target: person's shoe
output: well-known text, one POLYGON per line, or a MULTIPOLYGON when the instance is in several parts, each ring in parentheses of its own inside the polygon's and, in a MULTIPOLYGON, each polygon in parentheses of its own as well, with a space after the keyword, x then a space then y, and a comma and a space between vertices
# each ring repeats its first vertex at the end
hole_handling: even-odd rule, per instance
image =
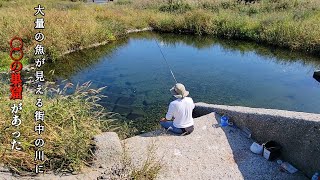
POLYGON ((180 135, 180 136, 184 136, 190 134, 189 132, 185 132, 180 135))

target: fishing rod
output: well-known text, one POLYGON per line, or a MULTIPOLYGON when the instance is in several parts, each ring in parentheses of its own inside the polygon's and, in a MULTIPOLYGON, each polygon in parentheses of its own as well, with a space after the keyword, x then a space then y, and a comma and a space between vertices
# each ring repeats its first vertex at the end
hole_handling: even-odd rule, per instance
POLYGON ((170 71, 173 78, 177 85, 177 83, 178 83, 171 68, 169 65, 169 64, 166 59, 163 53, 161 48, 158 43, 157 40, 155 40, 158 47, 162 55, 162 56, 166 63, 168 68, 170 71))

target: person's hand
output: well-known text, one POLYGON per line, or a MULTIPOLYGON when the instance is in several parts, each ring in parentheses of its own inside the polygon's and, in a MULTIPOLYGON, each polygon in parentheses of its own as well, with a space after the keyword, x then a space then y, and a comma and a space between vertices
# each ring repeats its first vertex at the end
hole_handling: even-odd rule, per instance
POLYGON ((164 121, 163 122, 167 121, 166 118, 161 118, 160 121, 164 121))

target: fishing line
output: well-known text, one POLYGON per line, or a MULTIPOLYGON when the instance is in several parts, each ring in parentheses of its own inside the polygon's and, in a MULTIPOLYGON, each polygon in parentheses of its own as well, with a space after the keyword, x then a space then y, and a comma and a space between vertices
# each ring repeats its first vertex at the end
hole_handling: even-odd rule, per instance
POLYGON ((162 56, 166 63, 168 68, 169 68, 170 71, 172 76, 176 83, 177 84, 178 83, 174 75, 172 70, 167 61, 163 53, 161 48, 158 43, 156 39, 155 41, 156 43, 162 55, 162 56))

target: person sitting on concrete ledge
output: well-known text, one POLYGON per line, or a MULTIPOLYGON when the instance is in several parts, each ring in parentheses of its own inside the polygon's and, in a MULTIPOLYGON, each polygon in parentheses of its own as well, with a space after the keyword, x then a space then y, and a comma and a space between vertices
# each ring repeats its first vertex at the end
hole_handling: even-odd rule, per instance
POLYGON ((186 135, 191 133, 194 129, 194 121, 192 117, 192 112, 195 106, 195 105, 191 97, 186 97, 190 94, 186 90, 184 85, 178 82, 175 86, 170 89, 171 92, 176 99, 170 103, 166 117, 161 119, 160 121, 160 125, 167 130, 177 134, 186 135), (173 119, 173 121, 170 120, 173 119))

